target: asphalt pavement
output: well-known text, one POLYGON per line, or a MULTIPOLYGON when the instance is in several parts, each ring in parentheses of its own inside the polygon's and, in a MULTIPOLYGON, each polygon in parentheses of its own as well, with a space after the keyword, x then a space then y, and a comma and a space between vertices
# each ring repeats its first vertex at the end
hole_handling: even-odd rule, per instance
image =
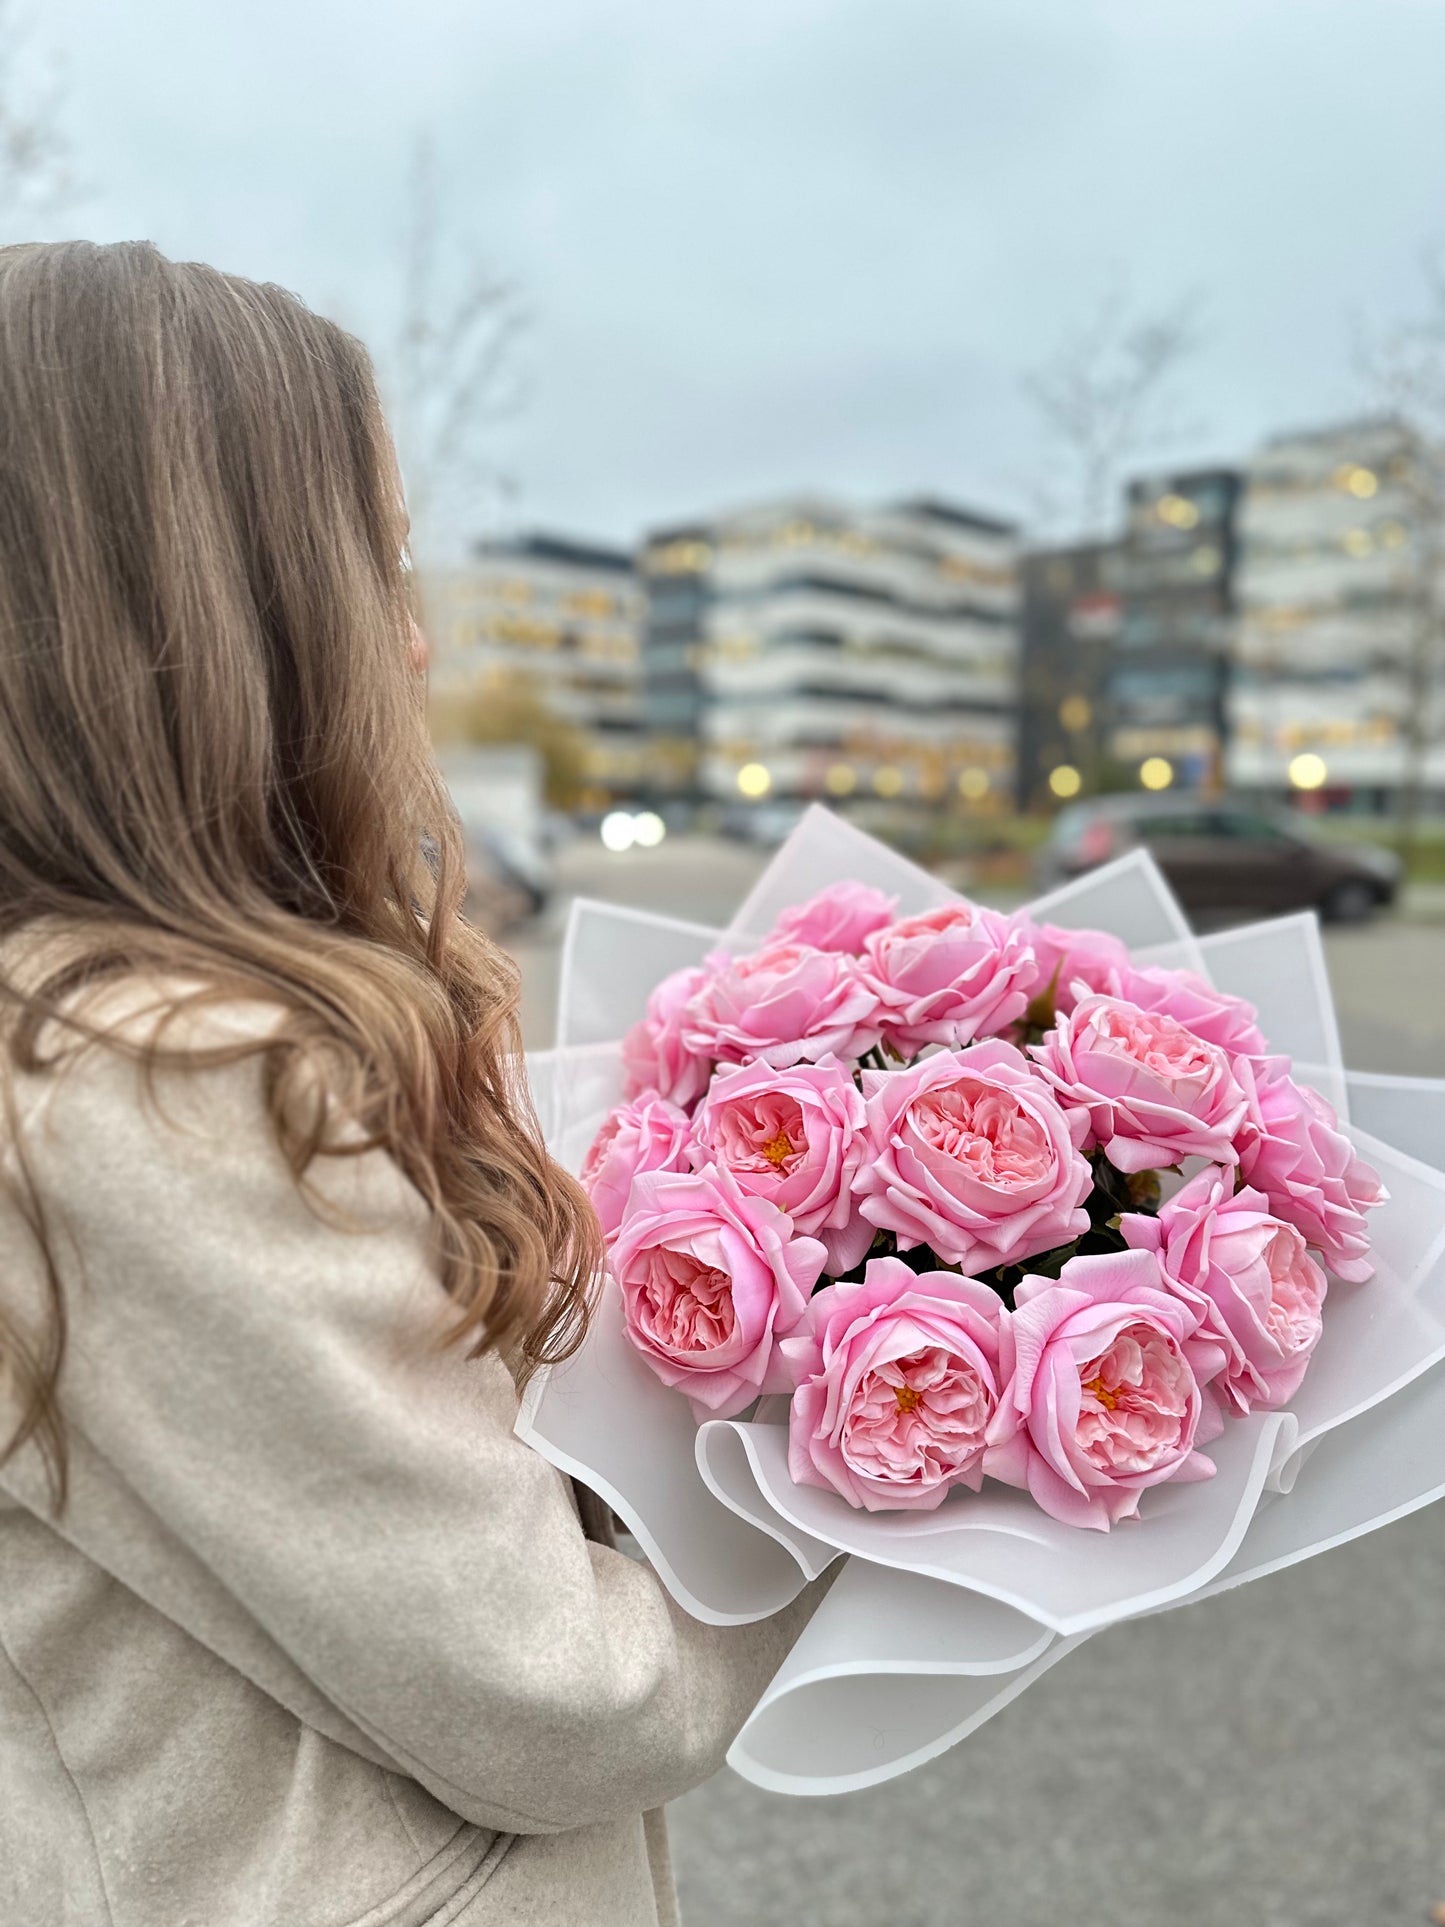
MULTIPOLYGON (((970 1739, 928 1766, 873 1791, 816 1801, 764 1794, 726 1772, 673 1808, 674 1850, 687 1927, 1387 1927, 1425 1922, 1445 1896, 1445 1507, 1434 1507, 1295 1569, 1197 1606, 1116 1628, 1089 1641, 970 1739)), ((1445 924, 1394 918, 1326 936, 1348 1062, 1358 1068, 1445 1075, 1445 924)), ((738 845, 682 840, 617 856, 583 843, 563 857, 564 888, 712 923, 724 921, 763 859, 738 845)), ((512 945, 523 966, 527 1042, 549 1043, 562 905, 512 945)))

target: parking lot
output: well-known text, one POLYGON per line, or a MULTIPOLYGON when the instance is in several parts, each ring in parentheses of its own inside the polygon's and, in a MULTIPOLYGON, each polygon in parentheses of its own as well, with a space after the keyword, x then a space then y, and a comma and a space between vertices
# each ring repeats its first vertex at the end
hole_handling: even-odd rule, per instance
MULTIPOLYGON (((1113 1630, 1089 1642, 973 1738, 928 1767, 873 1791, 817 1802, 766 1795, 726 1773, 677 1806, 673 1839, 687 1927, 1061 1927, 1107 1921, 1150 1927, 1377 1927, 1425 1921, 1445 1890, 1445 1509, 1435 1507, 1297 1569, 1206 1604, 1113 1630)), ((1326 935, 1348 1061, 1361 1068, 1445 1075, 1445 930, 1417 912, 1326 935)), ((656 850, 611 854, 582 842, 562 857, 563 892, 609 897, 702 922, 723 922, 764 859, 739 845, 675 839, 656 850)), ((534 1047, 550 1041, 562 902, 513 942, 524 969, 526 1033, 534 1047)))

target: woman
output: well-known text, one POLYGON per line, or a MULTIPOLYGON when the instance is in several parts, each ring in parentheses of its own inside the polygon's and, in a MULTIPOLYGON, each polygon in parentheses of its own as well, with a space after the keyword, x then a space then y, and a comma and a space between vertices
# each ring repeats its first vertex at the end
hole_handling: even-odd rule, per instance
POLYGON ((801 1625, 807 1603, 768 1626, 719 1632, 689 1620, 644 1567, 584 1537, 570 1488, 512 1435, 518 1382, 580 1341, 600 1252, 586 1200, 547 1157, 516 1073, 516 973, 456 912, 464 878, 455 828, 429 752, 406 594, 401 492, 364 351, 288 294, 130 244, 0 250, 0 993, 6 1172, 0 1240, 0 1927, 512 1924, 617 1927, 675 1918, 658 1807, 711 1772, 801 1625))

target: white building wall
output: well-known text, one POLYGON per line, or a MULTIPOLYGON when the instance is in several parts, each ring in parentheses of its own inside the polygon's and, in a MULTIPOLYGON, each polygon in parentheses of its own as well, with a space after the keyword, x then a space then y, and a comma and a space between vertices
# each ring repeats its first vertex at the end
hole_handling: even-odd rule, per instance
POLYGON ((1403 431, 1392 424, 1364 423, 1310 435, 1275 438, 1250 463, 1240 517, 1241 550, 1236 582, 1239 615, 1230 706, 1229 778, 1235 785, 1283 791, 1289 787, 1291 763, 1304 752, 1324 759, 1328 786, 1391 791, 1403 772, 1404 665, 1412 642, 1417 540, 1408 481, 1409 443, 1403 431))
POLYGON ((739 771, 753 764, 765 769, 771 796, 852 795, 937 799, 966 776, 966 792, 975 803, 1007 798, 1012 782, 1018 598, 1014 537, 907 506, 859 511, 823 499, 799 498, 724 517, 706 531, 654 546, 648 561, 655 581, 682 573, 706 576, 706 611, 687 656, 699 686, 700 787, 721 799, 737 799, 739 771))
POLYGON ((580 730, 587 740, 588 774, 600 791, 633 792, 646 776, 646 744, 642 713, 641 631, 645 604, 644 590, 631 570, 587 560, 584 545, 578 558, 531 552, 525 538, 481 552, 469 565, 427 577, 423 587, 434 692, 443 699, 483 693, 498 682, 521 681, 535 688, 550 710, 580 730))

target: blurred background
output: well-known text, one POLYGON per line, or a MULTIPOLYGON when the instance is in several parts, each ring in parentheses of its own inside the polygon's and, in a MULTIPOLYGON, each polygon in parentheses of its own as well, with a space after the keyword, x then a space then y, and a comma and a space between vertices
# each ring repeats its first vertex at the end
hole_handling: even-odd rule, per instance
MULTIPOLYGON (((469 840, 472 910, 523 962, 527 1041, 546 1044, 566 903, 580 891, 718 923, 810 802, 822 801, 1000 905, 1143 842, 1201 923, 1318 907, 1353 1064, 1445 1075, 1445 9, 1435 0, 1214 0, 692 0, 552 0, 524 9, 485 0, 0 1, 0 229, 5 237, 135 237, 293 288, 363 336, 375 355, 407 480, 436 739, 469 840)), ((962 1749, 891 1787, 820 1805, 771 1799, 724 1776, 680 1807, 679 1877, 692 1927, 809 1923, 1042 1927, 1083 1914, 1261 1927, 1423 1920, 1445 1894, 1445 1684, 1439 1616, 1445 1535, 1430 1511, 1265 1586, 1097 1639, 962 1749)))

